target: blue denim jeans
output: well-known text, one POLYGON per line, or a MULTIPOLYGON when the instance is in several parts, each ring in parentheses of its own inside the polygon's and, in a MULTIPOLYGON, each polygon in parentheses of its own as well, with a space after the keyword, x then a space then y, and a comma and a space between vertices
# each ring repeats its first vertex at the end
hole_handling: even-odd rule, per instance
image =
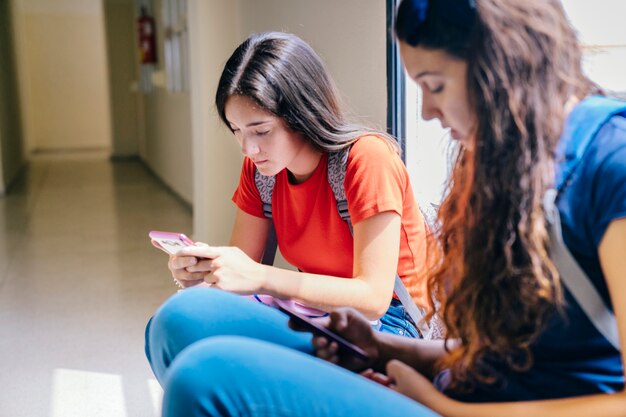
POLYGON ((399 300, 393 298, 386 313, 380 320, 380 325, 377 330, 388 333, 391 333, 412 338, 419 338, 420 336, 415 324, 399 300))
MULTIPOLYGON (((148 324, 146 331, 146 354, 155 375, 164 388, 163 416, 373 416, 402 412, 416 416, 435 416, 433 412, 399 394, 353 373, 315 358, 312 354, 311 334, 292 331, 287 325, 288 317, 280 311, 230 293, 209 289, 189 289, 174 295, 159 309, 148 324)), ((406 320, 404 309, 391 305, 392 316, 381 320, 383 329, 399 329, 404 333, 408 329, 395 325, 406 320)))

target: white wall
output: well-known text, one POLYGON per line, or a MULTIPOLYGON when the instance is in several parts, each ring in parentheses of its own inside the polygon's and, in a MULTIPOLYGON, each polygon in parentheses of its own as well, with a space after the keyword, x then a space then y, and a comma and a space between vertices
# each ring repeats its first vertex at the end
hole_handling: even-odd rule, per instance
POLYGON ((109 83, 111 102, 112 156, 117 157, 136 156, 139 152, 140 129, 139 96, 137 89, 131 87, 137 82, 138 66, 138 60, 135 46, 136 42, 135 9, 133 0, 103 0, 105 20, 109 83))
MULTIPOLYGON (((140 142, 139 151, 141 157, 155 174, 165 182, 172 190, 190 204, 193 200, 192 152, 191 115, 191 97, 189 92, 168 92, 164 85, 156 85, 153 91, 141 96, 142 112, 144 131, 139 133, 145 138, 140 142)), ((152 12, 156 22, 157 32, 157 73, 164 74, 163 46, 164 30, 161 20, 161 1, 155 0, 152 3, 152 12)))
POLYGON ((234 206, 230 199, 238 181, 241 159, 241 155, 230 132, 221 125, 213 103, 216 89, 223 65, 234 49, 241 42, 239 1, 201 0, 189 0, 189 13, 191 85, 194 178, 194 238, 213 244, 228 244, 235 213, 234 206))
POLYGON ((242 39, 252 32, 279 30, 295 33, 313 46, 326 63, 349 109, 365 122, 386 129, 386 107, 387 103, 386 88, 386 2, 381 0, 263 0, 242 0, 242 39))
POLYGON ((623 75, 626 70, 626 26, 623 22, 626 11, 626 3, 622 0, 597 0, 593 2, 594 13, 589 13, 589 2, 584 0, 564 0, 564 5, 574 27, 578 30, 581 41, 584 46, 585 54, 584 58, 585 70, 589 77, 607 90, 614 92, 626 93, 626 79, 623 75))
POLYGON ((142 158, 154 172, 160 178, 174 191, 187 202, 191 203, 193 199, 191 132, 191 120, 190 97, 189 93, 171 93, 158 87, 155 91, 143 97, 143 106, 145 129, 145 148, 141 154, 142 158))
POLYGON ((239 178, 241 155, 230 132, 220 124, 213 103, 216 85, 224 63, 237 45, 253 32, 274 30, 291 31, 311 43, 326 62, 349 108, 369 124, 384 128, 386 121, 386 3, 379 0, 261 0, 220 1, 216 0, 190 0, 189 18, 192 58, 192 103, 194 174, 194 237, 214 244, 224 244, 228 242, 234 218, 235 206, 230 200, 239 178))
POLYGON ((79 148, 109 148, 111 140, 110 120, 102 7, 100 0, 16 0, 18 55, 22 105, 25 122, 26 142, 28 149, 49 150, 79 148))

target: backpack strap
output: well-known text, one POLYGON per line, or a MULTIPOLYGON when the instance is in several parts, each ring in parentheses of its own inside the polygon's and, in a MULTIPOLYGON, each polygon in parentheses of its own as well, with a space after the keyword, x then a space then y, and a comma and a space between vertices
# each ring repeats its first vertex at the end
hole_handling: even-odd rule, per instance
MULTIPOLYGON (((348 205, 344 187, 348 158, 351 147, 348 147, 340 151, 329 154, 328 163, 328 180, 335 198, 339 215, 348 225, 351 234, 353 235, 353 227, 348 209, 348 205)), ((425 315, 425 310, 418 308, 414 301, 398 274, 396 274, 394 282, 394 292, 424 338, 430 338, 431 328, 422 320, 425 315)))
MULTIPOLYGON (((348 158, 351 146, 336 152, 329 153, 327 171, 329 184, 333 192, 336 202, 338 213, 342 220, 346 222, 353 236, 353 229, 344 188, 348 158)), ((425 315, 425 310, 418 308, 400 277, 396 273, 394 284, 394 292, 424 338, 432 338, 432 328, 422 320, 425 315)), ((255 183, 261 197, 265 217, 272 219, 272 195, 275 184, 275 177, 262 176, 257 170, 255 176, 255 183)), ((274 263, 277 246, 276 232, 272 222, 261 262, 266 265, 270 265, 274 263)))
POLYGON ((277 240, 276 233, 272 218, 272 196, 276 180, 275 176, 265 176, 261 174, 256 169, 255 174, 255 183, 263 204, 263 211, 266 218, 270 219, 270 228, 262 258, 261 263, 265 265, 273 265, 277 249, 277 240))
POLYGON ((327 168, 328 180, 336 201, 337 209, 341 219, 347 223, 352 235, 353 233, 353 228, 350 217, 347 200, 344 187, 347 168, 347 163, 351 146, 337 152, 330 153, 328 159, 328 166, 327 168))
POLYGON ((562 238, 560 217, 556 203, 557 191, 552 189, 547 191, 544 200, 544 207, 549 224, 549 235, 551 243, 551 256, 559 273, 562 282, 568 289, 585 314, 596 328, 618 351, 620 350, 617 329, 617 323, 614 314, 609 310, 595 287, 581 268, 564 243, 562 238))
POLYGON ((569 182, 576 169, 580 164, 590 144, 602 126, 614 116, 620 114, 626 115, 626 103, 622 101, 599 96, 592 96, 577 105, 568 117, 557 151, 557 160, 562 161, 557 172, 556 178, 555 189, 548 190, 544 198, 544 208, 549 226, 549 231, 551 242, 551 255, 562 281, 586 315, 602 336, 606 338, 616 350, 620 350, 616 318, 565 244, 562 237, 561 223, 556 201, 569 182))

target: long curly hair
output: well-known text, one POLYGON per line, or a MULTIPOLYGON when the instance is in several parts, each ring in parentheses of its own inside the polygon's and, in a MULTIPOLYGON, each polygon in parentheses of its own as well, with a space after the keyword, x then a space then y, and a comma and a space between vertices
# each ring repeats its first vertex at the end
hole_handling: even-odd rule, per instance
MULTIPOLYGON (((581 51, 574 31, 567 19, 560 0, 431 0, 418 36, 410 36, 416 33, 414 18, 399 15, 416 8, 400 5, 396 33, 400 41, 430 49, 437 48, 467 62, 468 96, 476 119, 470 146, 461 146, 448 185, 448 191, 439 211, 440 228, 437 232, 441 259, 428 282, 432 292, 441 301, 448 339, 460 340, 439 365, 450 369, 452 389, 470 390, 476 382, 496 383, 500 376, 498 369, 502 366, 521 371, 532 366, 531 346, 544 329, 545 322, 562 307, 563 297, 558 272, 549 257, 549 240, 543 204, 544 192, 553 185, 555 151, 566 117, 566 104, 573 97, 582 98, 598 89, 584 75, 581 68, 581 51), (447 3, 465 3, 471 21, 466 30, 446 31, 454 22, 438 11, 447 3), (442 45, 438 31, 455 34, 455 39, 442 45)), ((405 3, 425 3, 417 0, 404 0, 405 3)))

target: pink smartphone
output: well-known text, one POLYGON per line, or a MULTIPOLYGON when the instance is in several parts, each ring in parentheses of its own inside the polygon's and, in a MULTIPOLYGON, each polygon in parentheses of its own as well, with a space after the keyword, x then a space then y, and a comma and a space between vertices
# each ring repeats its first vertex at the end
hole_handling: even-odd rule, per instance
POLYGON ((187 246, 193 246, 195 243, 184 234, 180 233, 157 231, 150 231, 149 236, 155 246, 169 254, 174 255, 181 249, 187 246))
POLYGON ((325 337, 330 341, 336 342, 339 347, 339 350, 346 354, 351 355, 366 363, 370 360, 369 356, 365 351, 329 329, 312 320, 298 311, 294 309, 292 303, 286 300, 274 299, 274 301, 280 310, 287 314, 299 326, 311 332, 316 335, 320 335, 325 337))

